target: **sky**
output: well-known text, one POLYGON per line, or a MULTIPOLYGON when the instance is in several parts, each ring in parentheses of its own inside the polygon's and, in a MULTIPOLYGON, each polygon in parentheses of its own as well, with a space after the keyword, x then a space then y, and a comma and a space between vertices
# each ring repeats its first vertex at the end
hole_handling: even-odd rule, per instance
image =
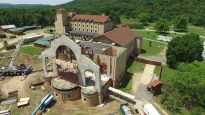
POLYGON ((70 2, 68 1, 73 1, 71 0, 0 0, 0 3, 4 3, 19 4, 44 4, 55 5, 70 2))

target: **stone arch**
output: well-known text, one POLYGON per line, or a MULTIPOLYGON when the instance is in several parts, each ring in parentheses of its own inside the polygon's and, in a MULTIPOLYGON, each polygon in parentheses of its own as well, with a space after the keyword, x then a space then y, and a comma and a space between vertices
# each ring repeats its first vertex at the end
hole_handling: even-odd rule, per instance
POLYGON ((66 46, 67 47, 74 53, 77 60, 77 62, 79 62, 79 58, 81 55, 81 49, 75 42, 70 39, 67 38, 69 37, 63 36, 55 40, 51 43, 51 47, 53 50, 53 52, 56 52, 59 47, 62 46, 66 46))
MULTIPOLYGON (((95 89, 99 92, 101 93, 101 78, 100 67, 93 62, 93 61, 86 57, 87 56, 82 55, 83 60, 81 61, 81 65, 79 67, 81 74, 83 78, 86 78, 85 73, 86 70, 92 70, 95 75, 95 89)), ((85 85, 86 87, 86 84, 85 85)))

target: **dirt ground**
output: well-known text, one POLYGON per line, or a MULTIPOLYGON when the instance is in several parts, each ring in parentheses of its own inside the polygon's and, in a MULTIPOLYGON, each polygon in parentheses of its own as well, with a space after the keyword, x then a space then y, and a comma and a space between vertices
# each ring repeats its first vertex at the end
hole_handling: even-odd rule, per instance
MULTIPOLYGON (((29 75, 26 80, 22 81, 21 82, 22 76, 7 77, 7 78, 2 81, 0 81, 0 87, 4 95, 4 97, 6 97, 9 91, 18 90, 19 98, 30 97, 30 105, 22 108, 17 108, 16 104, 6 107, 7 109, 11 108, 11 114, 14 115, 29 115, 33 112, 40 102, 43 97, 49 93, 53 93, 50 87, 46 85, 43 86, 47 89, 46 90, 42 90, 39 86, 36 90, 31 90, 29 87, 30 82, 43 81, 43 73, 42 71, 38 71, 29 75)), ((102 108, 94 107, 88 107, 82 104, 81 100, 79 100, 71 102, 62 103, 61 101, 57 100, 58 101, 54 101, 53 106, 49 108, 47 112, 41 114, 44 115, 94 115, 120 115, 119 106, 120 108, 120 102, 113 100, 109 100, 106 105, 102 108)), ((23 63, 31 65, 35 68, 37 68, 41 67, 41 61, 32 59, 33 57, 29 55, 25 54, 20 54, 18 59, 17 60, 18 63, 23 63)), ((0 65, 4 65, 9 63, 10 59, 6 58, 7 59, 0 60, 0 65)), ((9 53, 12 54, 12 52, 9 53)), ((1 105, 0 108, 1 110, 1 105)))
MULTIPOLYGON (((0 81, 0 83, 1 89, 4 95, 5 96, 6 96, 8 92, 14 90, 18 90, 19 92, 19 98, 28 97, 30 97, 31 98, 30 103, 30 105, 25 107, 21 109, 17 108, 16 105, 13 105, 11 111, 13 115, 21 115, 23 114, 28 115, 32 113, 38 105, 43 97, 47 94, 52 92, 50 88, 46 85, 43 86, 47 89, 43 91, 42 91, 40 87, 35 90, 33 90, 29 89, 29 85, 31 82, 35 82, 36 80, 41 81, 42 79, 42 73, 33 73, 29 75, 26 80, 22 81, 20 76, 18 76, 10 78, 9 77, 4 80, 5 81, 0 81)), ((82 104, 81 100, 80 100, 69 102, 64 103, 58 100, 57 100, 51 108, 49 108, 47 112, 41 114, 44 115, 69 115, 67 114, 74 115, 94 115, 92 114, 99 115, 120 115, 119 109, 120 103, 120 102, 113 100, 109 100, 105 107, 101 108, 95 107, 88 107, 82 104)))

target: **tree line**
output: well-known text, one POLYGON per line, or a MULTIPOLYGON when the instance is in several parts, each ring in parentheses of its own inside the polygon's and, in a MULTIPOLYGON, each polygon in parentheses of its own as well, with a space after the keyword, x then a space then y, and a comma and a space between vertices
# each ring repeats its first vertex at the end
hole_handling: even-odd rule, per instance
POLYGON ((142 0, 101 0, 75 0, 65 4, 55 6, 33 7, 28 8, 28 7, 24 8, 20 7, 21 8, 8 8, 0 10, 0 25, 11 24, 15 24, 18 26, 28 25, 35 24, 45 26, 49 26, 54 24, 55 18, 55 9, 62 7, 74 12, 88 14, 96 14, 100 15, 104 13, 112 18, 114 23, 120 23, 120 16, 123 16, 127 18, 136 18, 140 20, 145 24, 149 22, 157 21, 162 18, 168 20, 168 21, 173 20, 176 16, 180 15, 184 15, 190 23, 196 25, 201 26, 205 24, 205 0, 188 0, 190 1, 184 0, 142 0))

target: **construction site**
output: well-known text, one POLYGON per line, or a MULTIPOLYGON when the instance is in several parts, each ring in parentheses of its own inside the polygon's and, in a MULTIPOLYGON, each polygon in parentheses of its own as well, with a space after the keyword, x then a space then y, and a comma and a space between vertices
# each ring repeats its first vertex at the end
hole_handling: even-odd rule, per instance
POLYGON ((131 114, 143 114, 143 107, 146 101, 137 100, 142 98, 141 93, 137 93, 139 87, 143 86, 143 91, 141 91, 145 96, 146 100, 152 100, 151 96, 155 94, 155 92, 160 93, 163 83, 153 76, 155 66, 162 66, 161 62, 152 61, 138 58, 143 45, 142 42, 143 38, 135 33, 127 26, 122 24, 114 26, 112 25, 111 20, 108 16, 88 15, 74 14, 63 9, 58 9, 56 13, 55 33, 47 36, 38 35, 34 37, 24 37, 24 39, 18 39, 18 41, 14 51, 2 51, 0 61, 1 68, 0 71, 0 84, 1 90, 0 94, 1 98, 0 112, 3 114, 12 114, 19 115, 23 113, 32 115, 39 114, 55 115, 58 114, 62 115, 71 114, 102 114, 113 115, 122 113, 131 114), (127 69, 131 66, 128 61, 132 60, 144 63, 145 64, 149 64, 154 66, 147 66, 143 65, 143 69, 148 78, 139 79, 132 83, 134 87, 132 93, 125 92, 121 89, 125 83, 127 78, 125 77, 130 77, 127 69), (154 70, 148 73, 147 71, 149 67, 154 70), (12 105, 17 104, 16 107, 12 105))

